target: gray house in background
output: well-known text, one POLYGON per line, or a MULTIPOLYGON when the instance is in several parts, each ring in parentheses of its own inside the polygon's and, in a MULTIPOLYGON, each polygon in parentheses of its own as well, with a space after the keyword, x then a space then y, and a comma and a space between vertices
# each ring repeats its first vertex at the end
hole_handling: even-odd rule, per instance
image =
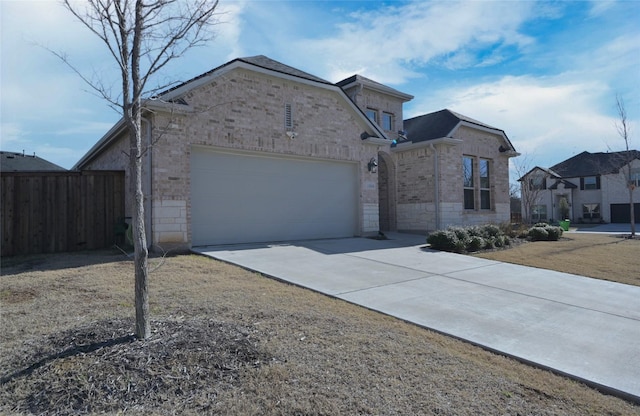
POLYGON ((0 151, 0 172, 17 172, 40 171, 64 171, 67 170, 53 163, 39 157, 34 154, 30 155, 23 153, 16 152, 0 151))
MULTIPOLYGON (((629 185, 635 189, 640 186, 640 150, 618 152, 596 153, 583 152, 549 168, 536 167, 523 176, 519 181, 535 190, 537 197, 531 208, 532 220, 537 221, 561 220, 560 201, 565 198, 569 206, 569 219, 574 222, 599 222, 628 223, 630 219, 630 210, 628 189, 629 185), (631 175, 626 174, 630 165, 631 175)), ((634 202, 635 219, 640 218, 640 202, 634 202)))

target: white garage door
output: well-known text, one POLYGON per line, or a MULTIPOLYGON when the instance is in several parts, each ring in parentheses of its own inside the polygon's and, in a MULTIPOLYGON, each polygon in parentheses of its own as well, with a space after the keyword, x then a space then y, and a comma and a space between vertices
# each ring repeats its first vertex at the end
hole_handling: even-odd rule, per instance
POLYGON ((193 147, 191 159, 191 206, 192 242, 193 246, 206 245, 277 241, 323 238, 350 237, 356 233, 358 193, 356 164, 280 157, 270 157, 263 154, 233 153, 205 148, 193 147))

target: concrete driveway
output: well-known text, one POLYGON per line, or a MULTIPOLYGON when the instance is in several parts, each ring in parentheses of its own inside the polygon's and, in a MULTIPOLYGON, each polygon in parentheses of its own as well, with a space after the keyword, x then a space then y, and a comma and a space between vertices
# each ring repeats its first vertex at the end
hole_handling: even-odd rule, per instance
POLYGON ((424 237, 404 234, 389 234, 390 240, 376 240, 361 238, 306 241, 287 243, 237 245, 194 248, 196 252, 341 299, 462 339, 489 349, 559 372, 615 394, 640 402, 640 287, 626 285, 562 273, 425 249, 424 237))
MULTIPOLYGON (((605 224, 571 224, 570 228, 568 232, 589 233, 621 234, 630 234, 631 227, 630 224, 618 223, 609 223, 605 224)), ((638 227, 636 224, 636 231, 638 231, 638 227)))

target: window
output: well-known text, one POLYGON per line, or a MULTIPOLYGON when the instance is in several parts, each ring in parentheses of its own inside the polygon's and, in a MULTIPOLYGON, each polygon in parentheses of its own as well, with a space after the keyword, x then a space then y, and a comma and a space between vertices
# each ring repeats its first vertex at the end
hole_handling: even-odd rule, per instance
POLYGON ((543 175, 537 174, 539 175, 533 175, 529 180, 529 185, 531 190, 541 190, 546 189, 546 185, 545 176, 543 175))
POLYGON ((290 131, 294 128, 293 123, 292 109, 292 105, 288 103, 285 104, 284 116, 285 130, 290 131))
POLYGON ((378 123, 378 111, 374 109, 368 108, 367 108, 365 114, 366 112, 366 116, 372 121, 376 123, 378 123))
POLYGON ((478 158, 470 156, 463 156, 463 166, 464 209, 471 210, 476 209, 478 200, 480 204, 479 208, 483 210, 491 210, 491 160, 478 158))
POLYGON ((631 170, 630 179, 630 183, 629 183, 634 189, 638 187, 640 187, 640 169, 633 169, 631 170))
POLYGON ((463 159, 463 168, 464 202, 464 209, 475 209, 474 180, 473 158, 465 156, 463 159))
POLYGON ((486 159, 480 159, 479 162, 480 189, 480 209, 491 209, 490 181, 490 161, 486 159))
POLYGON ((383 112, 382 117, 382 127, 384 130, 391 131, 393 130, 393 115, 389 113, 385 112, 383 112))
POLYGON ((584 177, 580 179, 581 185, 580 189, 583 190, 595 190, 600 189, 600 177, 598 176, 592 176, 588 177, 584 177))
POLYGON ((599 219, 600 217, 600 204, 596 203, 591 203, 593 204, 583 204, 583 218, 586 219, 599 219))
POLYGON ((532 221, 536 222, 540 222, 548 220, 547 219, 547 206, 545 205, 533 205, 532 207, 531 218, 532 216, 532 221))

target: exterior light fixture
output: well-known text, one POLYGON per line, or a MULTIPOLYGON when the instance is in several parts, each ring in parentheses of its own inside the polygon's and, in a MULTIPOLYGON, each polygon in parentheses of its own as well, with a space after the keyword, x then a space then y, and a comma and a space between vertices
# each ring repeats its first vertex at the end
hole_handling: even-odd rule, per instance
POLYGON ((368 165, 367 166, 370 173, 377 173, 377 170, 378 164, 375 158, 373 156, 368 163, 368 165))

